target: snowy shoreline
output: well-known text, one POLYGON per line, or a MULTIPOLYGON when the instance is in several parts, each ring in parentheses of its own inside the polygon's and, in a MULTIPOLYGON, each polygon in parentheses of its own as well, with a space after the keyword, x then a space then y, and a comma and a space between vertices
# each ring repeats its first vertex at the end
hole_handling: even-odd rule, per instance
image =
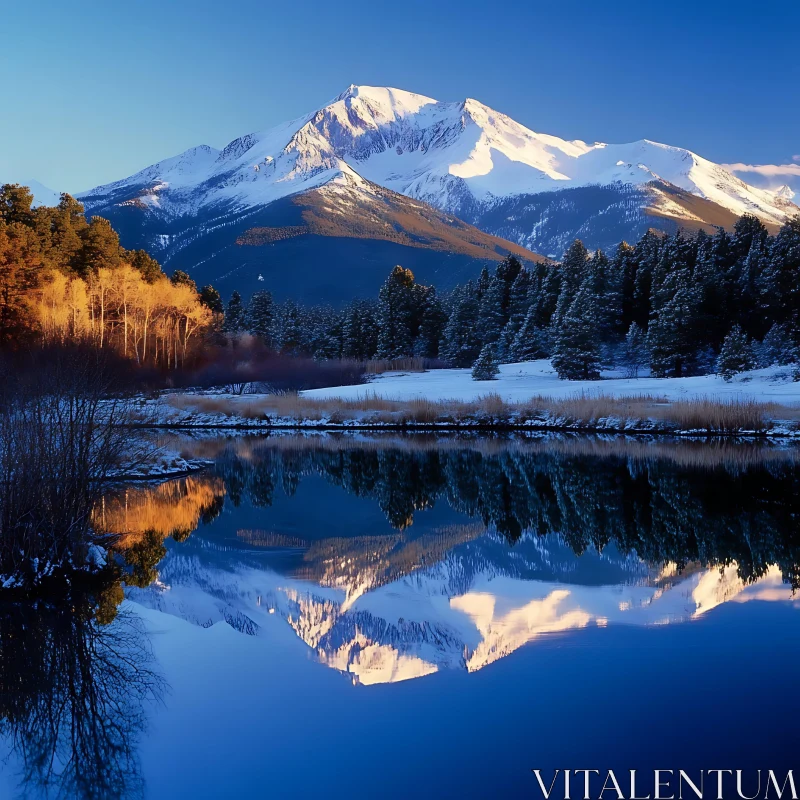
POLYGON ((365 384, 304 391, 298 395, 174 393, 139 401, 138 419, 128 424, 138 428, 268 431, 337 431, 380 430, 398 432, 488 432, 493 431, 566 432, 707 437, 727 436, 800 438, 800 382, 793 381, 791 368, 774 368, 744 373, 729 383, 716 376, 671 379, 607 377, 597 381, 559 381, 547 360, 503 365, 497 381, 472 381, 469 370, 450 369, 416 373, 386 373, 365 384))

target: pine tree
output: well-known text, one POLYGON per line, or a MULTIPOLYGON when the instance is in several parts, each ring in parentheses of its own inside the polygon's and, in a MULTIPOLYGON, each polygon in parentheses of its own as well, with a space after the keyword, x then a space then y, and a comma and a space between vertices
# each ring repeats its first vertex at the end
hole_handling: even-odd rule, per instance
POLYGON ((766 269, 762 276, 762 291, 766 313, 775 323, 785 324, 795 346, 800 345, 800 214, 784 224, 771 244, 766 269))
POLYGON ((561 379, 586 380, 599 378, 601 361, 597 325, 597 300, 591 289, 591 280, 587 278, 579 289, 572 304, 563 317, 557 329, 552 364, 561 379))
POLYGON ((480 341, 477 336, 475 323, 478 311, 478 301, 476 295, 476 287, 471 281, 454 291, 451 301, 451 311, 443 333, 440 349, 440 356, 453 367, 466 367, 472 365, 479 354, 481 347, 480 341))
POLYGON ((32 209, 33 195, 28 187, 17 184, 4 184, 0 189, 0 220, 9 226, 15 223, 29 227, 34 227, 35 215, 32 209))
POLYGON ((637 262, 634 256, 634 248, 627 243, 623 241, 618 246, 611 261, 610 271, 619 290, 619 332, 626 332, 634 321, 634 300, 636 281, 637 262))
POLYGON ((473 365, 472 374, 472 379, 478 381, 494 380, 499 373, 499 368, 495 362, 493 348, 491 344, 487 344, 483 346, 478 358, 473 365))
POLYGON ((530 361, 547 357, 548 353, 546 330, 536 327, 536 308, 531 306, 522 324, 513 341, 509 355, 512 361, 530 361))
POLYGON ((413 318, 415 314, 414 277, 412 272, 396 265, 379 291, 378 314, 379 336, 377 357, 384 359, 393 359, 407 357, 413 355, 413 318))
POLYGON ((25 301, 26 296, 37 284, 37 274, 42 265, 41 256, 36 245, 36 239, 32 229, 18 222, 6 225, 0 222, 0 345, 11 346, 21 343, 32 332, 28 305, 25 301))
POLYGON ((277 334, 275 343, 281 353, 286 355, 297 356, 302 355, 304 351, 304 335, 301 312, 297 304, 292 301, 285 301, 276 315, 277 320, 276 329, 277 334))
POLYGON ((726 337, 716 362, 716 372, 727 382, 731 381, 735 374, 756 368, 756 362, 752 347, 746 335, 739 325, 735 325, 726 337))
POLYGON ((514 353, 514 342, 525 320, 531 305, 534 285, 532 274, 525 269, 521 269, 511 287, 509 296, 508 319, 500 335, 496 349, 498 361, 503 364, 516 360, 514 353))
POLYGON ((504 324, 509 319, 510 315, 511 293, 513 285, 518 278, 525 270, 521 262, 514 255, 508 255, 497 265, 494 278, 501 283, 502 289, 502 295, 501 306, 504 320, 504 324))
POLYGON ((488 344, 495 344, 498 340, 506 322, 503 306, 503 301, 505 285, 499 277, 493 277, 480 302, 477 323, 477 335, 483 345, 488 344))
POLYGON ((622 318, 621 291, 621 285, 611 263, 602 250, 597 250, 593 255, 589 263, 592 285, 592 292, 598 300, 598 334, 602 343, 607 344, 618 340, 622 318))
POLYGON ((786 326, 774 324, 767 333, 758 347, 758 361, 760 367, 769 367, 775 365, 785 366, 797 360, 797 351, 792 342, 786 326))
POLYGON ((491 276, 487 267, 485 265, 482 269, 475 286, 475 293, 477 301, 480 303, 491 282, 491 276))
POLYGON ((540 328, 546 328, 553 327, 556 310, 561 291, 562 279, 559 264, 549 263, 544 265, 540 265, 535 285, 532 289, 532 296, 531 301, 537 308, 536 326, 540 328))
POLYGON ((648 362, 649 353, 648 355, 646 336, 636 322, 632 322, 627 333, 621 349, 620 361, 626 372, 626 377, 633 378, 638 377, 639 370, 648 362))
POLYGON ((224 307, 222 299, 218 291, 212 285, 207 285, 202 287, 199 293, 200 302, 216 314, 224 314, 224 307))
POLYGON ((344 330, 344 320, 343 315, 337 313, 331 309, 326 309, 327 313, 319 322, 319 326, 313 338, 312 345, 313 357, 318 360, 333 360, 342 358, 343 352, 344 330))
POLYGON ((656 377, 683 377, 693 374, 697 369, 698 339, 696 332, 699 300, 697 288, 692 285, 687 269, 677 269, 666 277, 665 284, 659 288, 654 300, 654 317, 648 329, 648 345, 651 356, 651 372, 656 377))
POLYGON ((376 319, 376 310, 373 302, 359 300, 354 302, 345 310, 343 326, 343 338, 342 347, 343 357, 359 360, 368 360, 375 357, 378 344, 378 327, 376 319))
POLYGON ((182 285, 187 286, 197 294, 197 287, 195 281, 184 271, 180 270, 176 270, 170 278, 170 282, 175 286, 182 285))
POLYGON ((652 310, 652 287, 653 275, 656 271, 659 263, 662 244, 660 237, 653 230, 648 230, 635 246, 633 254, 635 281, 630 321, 636 321, 640 328, 647 331, 652 310))
POLYGON ((745 213, 735 222, 731 245, 732 257, 738 261, 743 262, 755 242, 763 248, 768 238, 768 230, 757 216, 745 213))
POLYGON ((157 261, 150 256, 145 250, 138 250, 128 254, 131 266, 138 271, 146 282, 152 284, 161 279, 163 275, 161 268, 157 261))
POLYGON ((68 194, 62 193, 58 207, 49 216, 48 224, 49 232, 49 248, 47 254, 48 259, 57 267, 66 272, 73 272, 77 274, 80 270, 80 256, 83 244, 82 239, 87 225, 84 215, 84 207, 68 194))
MULTIPOLYGON (((121 264, 121 249, 118 235, 111 226, 109 221, 100 217, 92 217, 83 237, 83 244, 81 258, 86 274, 90 272, 96 274, 100 268, 114 269, 121 264)), ((159 266, 159 275, 161 271, 159 266)))
POLYGON ((275 317, 273 297, 269 291, 262 290, 253 294, 247 308, 246 324, 248 332, 260 339, 267 348, 274 348, 275 317))
POLYGON ((759 237, 753 239, 749 250, 744 258, 739 271, 738 289, 740 294, 739 315, 744 330, 750 335, 760 338, 766 335, 765 316, 762 311, 762 279, 767 267, 766 246, 759 237))
POLYGON ((510 291, 508 313, 509 321, 515 322, 517 326, 520 326, 524 320, 532 301, 534 285, 534 279, 532 273, 526 269, 522 269, 518 274, 511 287, 510 291))
POLYGON ((442 303, 433 287, 427 287, 422 306, 421 319, 415 349, 415 354, 424 358, 435 359, 439 357, 440 344, 447 321, 447 316, 442 303))
POLYGON ((589 257, 588 251, 580 240, 575 240, 572 245, 568 248, 560 265, 556 267, 560 274, 560 289, 552 321, 553 330, 557 332, 561 329, 563 319, 571 306, 580 288, 587 276, 589 257))
POLYGON ((225 317, 223 325, 223 331, 228 334, 237 335, 242 333, 247 329, 246 310, 239 292, 234 290, 228 303, 225 313, 225 317))

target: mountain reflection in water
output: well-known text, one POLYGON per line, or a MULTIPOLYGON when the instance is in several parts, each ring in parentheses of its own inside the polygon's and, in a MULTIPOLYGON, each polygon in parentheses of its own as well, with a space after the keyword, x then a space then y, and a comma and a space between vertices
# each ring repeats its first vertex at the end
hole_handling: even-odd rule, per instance
MULTIPOLYGON (((93 513, 94 528, 119 537, 94 595, 72 587, 60 602, 0 604, 0 733, 12 751, 22 794, 89 798, 139 796, 146 792, 138 755, 150 708, 166 688, 150 649, 149 632, 182 647, 174 626, 153 624, 160 611, 204 629, 224 621, 215 631, 255 643, 272 621, 318 662, 361 684, 395 683, 447 670, 475 672, 542 637, 616 626, 652 626, 697 619, 721 604, 756 600, 797 606, 794 590, 800 582, 800 540, 796 528, 800 502, 800 466, 794 450, 764 445, 670 443, 554 437, 536 440, 272 436, 175 440, 187 455, 214 460, 205 472, 156 484, 114 485, 93 513), (134 605, 120 606, 122 587, 134 605)), ((218 653, 223 663, 233 645, 229 637, 218 653)), ((269 650, 276 664, 289 655, 269 650)))
POLYGON ((257 635, 267 613, 281 615, 321 662, 367 684, 419 677, 444 668, 478 670, 541 635, 610 624, 654 625, 693 619, 723 602, 791 598, 800 578, 795 520, 800 509, 800 472, 794 451, 752 445, 668 444, 591 440, 526 441, 248 437, 183 443, 188 452, 214 458, 214 467, 204 474, 107 498, 103 514, 108 529, 130 529, 132 542, 178 534, 154 553, 159 560, 127 594, 136 602, 205 626, 224 621, 243 633, 257 635))

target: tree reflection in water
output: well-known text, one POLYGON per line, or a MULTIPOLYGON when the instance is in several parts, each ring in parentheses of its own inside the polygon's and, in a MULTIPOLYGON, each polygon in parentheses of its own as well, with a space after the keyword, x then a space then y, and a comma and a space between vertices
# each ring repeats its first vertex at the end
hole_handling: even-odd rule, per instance
POLYGON ((401 531, 413 526, 414 514, 442 502, 501 534, 512 548, 523 533, 559 535, 578 556, 590 549, 601 552, 609 543, 655 566, 674 562, 679 570, 691 562, 717 567, 735 563, 741 579, 748 583, 764 575, 772 564, 780 568, 785 581, 800 588, 800 537, 796 526, 800 513, 800 467, 796 450, 737 444, 693 443, 655 444, 635 441, 591 439, 528 441, 406 439, 359 441, 332 438, 312 440, 271 438, 234 440, 220 446, 214 470, 225 482, 227 500, 237 506, 244 498, 257 507, 269 507, 280 490, 291 496, 305 476, 316 475, 356 496, 373 498, 394 528, 401 531))
POLYGON ((0 607, 0 730, 20 765, 20 793, 34 797, 117 798, 142 796, 143 786, 137 755, 137 744, 145 727, 147 704, 160 701, 165 685, 157 670, 147 636, 139 617, 124 610, 116 612, 118 582, 93 595, 73 593, 57 603, 6 603, 0 607), (114 617, 106 625, 100 622, 107 617, 114 617))

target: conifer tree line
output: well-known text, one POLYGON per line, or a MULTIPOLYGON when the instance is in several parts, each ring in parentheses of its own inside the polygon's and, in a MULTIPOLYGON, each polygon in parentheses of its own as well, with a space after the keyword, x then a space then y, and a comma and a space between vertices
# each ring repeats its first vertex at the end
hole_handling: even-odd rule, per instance
POLYGON ((418 284, 410 270, 395 266, 374 300, 356 300, 341 312, 328 307, 302 307, 291 301, 277 305, 268 292, 257 292, 247 306, 235 292, 225 313, 225 330, 232 334, 250 332, 281 352, 325 358, 394 359, 419 356, 462 368, 479 366, 475 374, 492 376, 485 363, 507 363, 549 357, 562 379, 596 379, 602 369, 621 368, 632 378, 647 367, 655 377, 681 377, 716 372, 727 378, 748 368, 797 362, 800 349, 800 216, 789 221, 773 236, 755 216, 744 215, 731 231, 661 234, 649 230, 634 246, 622 242, 611 255, 599 250, 591 254, 578 239, 569 247, 562 261, 523 265, 513 255, 442 297, 434 287, 418 284))
POLYGON ((144 250, 125 251, 109 222, 96 216, 87 222, 82 205, 65 193, 56 208, 32 208, 32 193, 17 184, 0 187, 0 347, 14 346, 28 339, 57 343, 76 338, 114 349, 139 363, 176 368, 209 342, 224 343, 250 334, 270 350, 291 356, 360 361, 417 357, 455 367, 472 367, 477 380, 492 379, 498 364, 549 357, 562 379, 596 379, 603 368, 621 368, 632 377, 645 367, 656 377, 682 377, 715 371, 726 378, 753 367, 797 362, 800 351, 800 216, 789 221, 773 236, 755 216, 743 215, 731 231, 661 234, 650 230, 634 246, 622 242, 613 253, 590 252, 576 239, 561 261, 523 264, 512 255, 446 294, 417 282, 411 270, 394 266, 374 299, 357 299, 343 309, 275 301, 268 291, 257 291, 247 304, 235 290, 226 306, 213 286, 197 288, 187 273, 177 270, 170 279, 144 250))
POLYGON ((225 482, 224 500, 237 506, 245 499, 256 507, 270 507, 281 490, 291 495, 308 476, 317 475, 357 496, 375 499, 391 525, 400 531, 413 525, 416 511, 442 503, 465 516, 479 519, 514 543, 527 531, 542 536, 557 533, 578 556, 592 547, 601 553, 612 541, 622 553, 633 553, 650 564, 702 562, 707 565, 737 564, 740 577, 747 582, 763 576, 774 563, 793 588, 800 588, 800 550, 796 520, 800 510, 800 467, 790 460, 743 468, 733 463, 684 464, 665 458, 632 458, 624 449, 601 456, 566 450, 513 448, 482 455, 468 449, 428 448, 334 449, 309 446, 286 451, 258 442, 240 454, 231 446, 215 463, 214 470, 225 482), (781 498, 776 502, 764 503, 764 497, 781 498))
POLYGON ((222 302, 217 292, 210 286, 199 291, 187 273, 178 271, 168 279, 157 262, 143 250, 127 251, 120 246, 119 237, 106 219, 95 217, 87 222, 82 205, 67 194, 62 194, 58 206, 32 208, 33 197, 26 187, 8 184, 0 187, 0 347, 17 347, 31 340, 46 344, 85 340, 101 348, 112 348, 138 363, 173 368, 184 365, 189 354, 201 344, 205 336, 222 317, 222 302))

